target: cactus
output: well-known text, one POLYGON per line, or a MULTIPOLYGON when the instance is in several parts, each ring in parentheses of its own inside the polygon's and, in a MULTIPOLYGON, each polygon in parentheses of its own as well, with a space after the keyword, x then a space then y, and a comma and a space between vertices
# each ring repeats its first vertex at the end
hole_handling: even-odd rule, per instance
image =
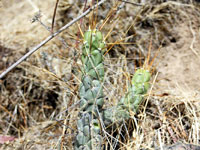
POLYGON ((81 58, 83 66, 82 67, 82 77, 79 91, 80 95, 80 111, 79 116, 80 118, 77 123, 78 133, 75 140, 74 146, 75 150, 91 150, 93 149, 98 150, 102 149, 102 143, 101 128, 100 119, 103 118, 105 126, 112 125, 110 124, 116 123, 120 124, 124 120, 128 120, 131 116, 131 111, 136 113, 142 101, 144 96, 147 92, 150 86, 150 80, 151 74, 148 69, 142 68, 137 70, 132 78, 131 84, 126 94, 119 102, 116 106, 103 110, 104 98, 102 85, 102 82, 104 78, 103 51, 102 50, 105 45, 103 41, 103 37, 100 31, 94 30, 87 30, 84 35, 84 42, 82 50, 82 54, 81 58))
POLYGON ((117 105, 111 108, 105 110, 103 115, 104 119, 104 124, 107 125, 111 124, 112 123, 119 123, 124 120, 128 120, 131 116, 130 117, 130 112, 137 112, 138 108, 142 101, 144 96, 147 92, 150 86, 150 83, 149 83, 151 75, 149 71, 149 70, 142 68, 136 71, 132 79, 131 85, 128 90, 127 94, 121 99, 117 105))
POLYGON ((82 82, 80 86, 80 111, 79 116, 80 118, 77 123, 78 133, 76 137, 74 146, 76 150, 90 150, 94 149, 99 150, 101 149, 102 140, 101 133, 101 129, 99 117, 101 116, 102 112, 102 107, 104 103, 102 84, 104 77, 104 70, 102 49, 104 48, 103 36, 100 31, 94 30, 87 30, 84 35, 84 42, 82 50, 82 54, 81 58, 83 66, 82 69, 82 82))

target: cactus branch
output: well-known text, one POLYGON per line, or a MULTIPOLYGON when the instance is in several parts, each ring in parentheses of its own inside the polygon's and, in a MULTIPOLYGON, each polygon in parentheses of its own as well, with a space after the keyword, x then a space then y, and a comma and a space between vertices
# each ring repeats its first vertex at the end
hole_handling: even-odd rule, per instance
POLYGON ((94 149, 101 150, 102 141, 101 130, 101 119, 102 109, 104 102, 104 97, 103 93, 102 82, 104 78, 103 52, 102 50, 104 47, 103 37, 100 31, 92 30, 87 30, 84 35, 84 42, 82 50, 82 54, 81 58, 83 66, 82 67, 82 82, 80 86, 80 111, 79 116, 80 118, 77 123, 78 133, 76 137, 74 146, 76 150, 90 150, 94 149))
POLYGON ((151 75, 149 71, 143 68, 141 68, 136 71, 132 79, 132 81, 131 85, 128 90, 127 94, 121 99, 117 105, 111 108, 105 110, 103 116, 105 125, 109 125, 112 123, 118 123, 124 121, 122 120, 127 120, 131 117, 130 113, 132 112, 136 113, 142 101, 144 96, 147 92, 150 87, 150 83, 149 83, 151 75))

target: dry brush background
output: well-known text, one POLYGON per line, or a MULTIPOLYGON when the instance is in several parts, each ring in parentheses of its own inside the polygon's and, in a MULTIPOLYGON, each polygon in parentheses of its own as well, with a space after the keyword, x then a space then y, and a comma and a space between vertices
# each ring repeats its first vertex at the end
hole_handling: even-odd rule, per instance
MULTIPOLYGON (((126 125, 128 130, 118 131, 126 136, 118 138, 120 141, 116 149, 163 149, 162 148, 171 149, 164 145, 169 145, 179 142, 199 145, 200 139, 200 134, 199 130, 200 124, 200 87, 199 83, 200 77, 200 9, 198 1, 186 0, 176 0, 172 1, 156 0, 143 1, 145 5, 141 6, 118 2, 114 0, 108 0, 101 6, 99 6, 97 26, 101 25, 111 10, 112 14, 108 21, 102 29, 104 36, 112 29, 111 33, 106 40, 107 43, 119 42, 113 46, 109 53, 105 55, 105 63, 106 69, 105 76, 104 91, 106 98, 105 107, 111 106, 117 103, 127 90, 128 84, 135 68, 141 66, 147 56, 150 40, 152 37, 152 46, 151 57, 152 59, 160 46, 161 48, 158 55, 155 59, 154 66, 155 69, 152 80, 152 89, 147 96, 147 100, 143 103, 143 107, 139 113, 134 118, 138 121, 136 126, 133 119, 126 125)), ((76 104, 79 100, 78 93, 81 73, 80 71, 81 63, 79 58, 81 51, 81 38, 77 23, 76 23, 42 47, 28 59, 16 68, 0 81, 0 135, 15 137, 14 141, 7 142, 0 144, 1 149, 73 149, 73 143, 76 132, 76 121, 79 110, 76 104)), ((40 10, 40 21, 50 28, 56 1, 47 0, 43 1, 33 0, 1 0, 0 5, 0 73, 28 51, 47 37, 50 33, 42 24, 37 21, 33 22, 40 10)), ((84 1, 60 0, 59 6, 56 17, 56 23, 54 31, 58 29, 82 13, 84 8, 84 1)), ((82 30, 86 31, 88 27, 91 14, 80 21, 82 30)), ((109 145, 109 141, 105 140, 105 145, 109 145)), ((195 149, 192 146, 186 149, 195 149)), ((183 144, 180 148, 185 149, 183 144)), ((115 132, 112 136, 116 137, 115 132)), ((140 2, 132 0, 132 2, 140 2)), ((108 44, 108 48, 112 45, 108 44)))

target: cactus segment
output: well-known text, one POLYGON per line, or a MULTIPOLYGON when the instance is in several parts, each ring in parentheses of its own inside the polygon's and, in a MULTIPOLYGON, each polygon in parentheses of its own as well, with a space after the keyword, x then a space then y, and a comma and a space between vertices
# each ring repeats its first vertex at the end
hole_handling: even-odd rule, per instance
POLYGON ((105 46, 101 32, 94 30, 89 30, 84 33, 84 44, 82 50, 82 54, 81 58, 83 66, 82 67, 82 82, 80 85, 79 93, 80 97, 80 110, 79 116, 80 118, 77 123, 78 133, 75 140, 75 150, 90 150, 94 149, 99 150, 101 149, 102 141, 101 132, 101 128, 98 116, 102 114, 102 109, 104 102, 104 97, 103 93, 102 82, 104 78, 104 73, 103 54, 102 50, 105 46))
POLYGON ((142 101, 144 96, 147 92, 150 87, 150 83, 149 83, 151 75, 149 71, 142 68, 137 70, 132 78, 131 86, 130 86, 126 95, 121 99, 117 105, 111 108, 104 110, 104 115, 103 113, 104 121, 105 125, 108 125, 112 123, 122 122, 123 120, 127 120, 131 117, 130 112, 134 112, 136 113, 142 101))

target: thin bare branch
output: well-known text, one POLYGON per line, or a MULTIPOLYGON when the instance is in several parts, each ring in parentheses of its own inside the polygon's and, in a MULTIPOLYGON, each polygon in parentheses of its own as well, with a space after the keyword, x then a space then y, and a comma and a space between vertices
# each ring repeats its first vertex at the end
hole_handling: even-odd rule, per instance
POLYGON ((36 46, 33 48, 27 53, 23 56, 16 62, 9 67, 3 72, 0 75, 0 79, 1 79, 9 72, 22 62, 36 51, 41 47, 47 43, 49 41, 59 34, 66 29, 72 25, 83 17, 85 16, 95 8, 100 5, 104 3, 105 0, 101 0, 100 2, 92 7, 88 8, 85 12, 76 18, 74 19, 70 22, 64 26, 60 28, 57 32, 54 33, 49 36, 44 40, 36 46))
POLYGON ((132 2, 125 0, 118 0, 122 2, 123 2, 134 5, 139 6, 143 6, 144 4, 133 2, 132 2))
POLYGON ((52 32, 53 34, 54 25, 56 13, 59 1, 60 0, 57 0, 56 3, 54 10, 52 21, 51 33, 52 32))

